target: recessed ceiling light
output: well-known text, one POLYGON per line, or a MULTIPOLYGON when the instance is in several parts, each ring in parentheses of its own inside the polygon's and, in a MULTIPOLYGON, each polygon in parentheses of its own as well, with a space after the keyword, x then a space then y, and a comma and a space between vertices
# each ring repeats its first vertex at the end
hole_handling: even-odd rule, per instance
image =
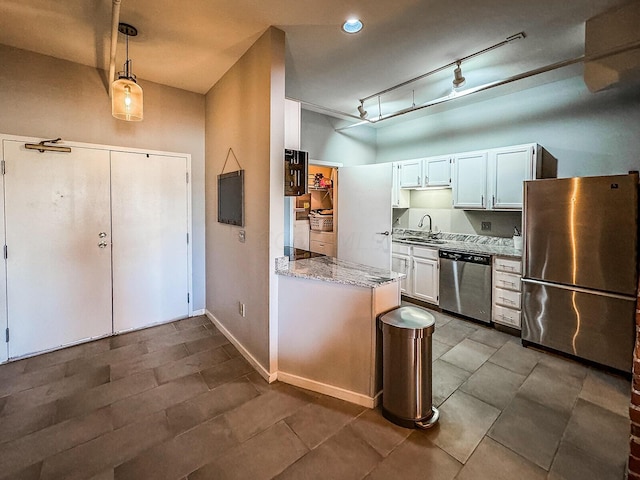
POLYGON ((359 19, 355 18, 350 18, 344 23, 342 27, 343 31, 350 34, 354 34, 359 32, 363 29, 363 24, 359 19))

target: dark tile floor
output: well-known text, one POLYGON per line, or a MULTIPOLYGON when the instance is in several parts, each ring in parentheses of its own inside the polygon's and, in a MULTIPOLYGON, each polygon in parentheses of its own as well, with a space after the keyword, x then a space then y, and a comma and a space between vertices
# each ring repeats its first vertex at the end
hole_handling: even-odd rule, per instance
POLYGON ((86 344, 0 366, 0 477, 10 479, 178 479, 431 479, 436 480, 623 479, 628 449, 628 422, 629 382, 560 358, 521 347, 517 338, 436 312, 437 325, 433 340, 433 394, 442 416, 438 426, 429 431, 406 430, 385 421, 377 409, 371 410, 280 383, 266 384, 205 317, 197 317, 86 344))

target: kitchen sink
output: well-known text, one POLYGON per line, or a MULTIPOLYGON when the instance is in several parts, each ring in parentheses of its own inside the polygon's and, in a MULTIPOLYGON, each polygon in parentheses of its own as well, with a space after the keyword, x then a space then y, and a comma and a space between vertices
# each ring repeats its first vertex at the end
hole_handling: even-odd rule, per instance
POLYGON ((432 244, 442 244, 447 243, 443 240, 438 239, 416 236, 408 236, 404 237, 399 237, 398 240, 401 241, 413 242, 417 243, 432 244))

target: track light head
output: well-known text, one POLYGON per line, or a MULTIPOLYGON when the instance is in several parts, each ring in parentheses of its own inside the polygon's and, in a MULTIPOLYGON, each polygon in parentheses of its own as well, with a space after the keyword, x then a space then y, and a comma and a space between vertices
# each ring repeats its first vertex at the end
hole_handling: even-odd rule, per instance
POLYGON ((361 102, 361 103, 357 108, 358 111, 361 119, 366 119, 367 115, 368 117, 368 112, 364 109, 363 102, 361 102))
POLYGON ((457 66, 454 70, 454 74, 453 87, 455 89, 462 87, 466 83, 466 79, 465 78, 462 74, 461 67, 460 68, 461 62, 459 61, 455 63, 457 64, 457 66))

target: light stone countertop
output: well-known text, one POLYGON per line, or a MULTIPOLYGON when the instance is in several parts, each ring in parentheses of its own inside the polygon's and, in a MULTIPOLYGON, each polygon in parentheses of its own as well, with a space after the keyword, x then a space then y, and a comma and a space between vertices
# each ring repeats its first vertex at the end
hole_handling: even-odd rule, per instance
POLYGON ((334 257, 325 256, 286 262, 277 262, 276 273, 280 275, 318 280, 342 284, 373 288, 400 280, 407 275, 341 260, 334 257))
POLYGON ((399 229, 394 229, 393 234, 393 242, 403 244, 428 247, 463 253, 474 253, 509 257, 521 259, 522 255, 522 251, 513 247, 513 240, 509 238, 505 238, 471 235, 445 233, 435 234, 436 239, 444 241, 444 243, 430 243, 424 232, 399 229), (425 241, 408 241, 402 240, 402 236, 412 236, 423 237, 425 241))

